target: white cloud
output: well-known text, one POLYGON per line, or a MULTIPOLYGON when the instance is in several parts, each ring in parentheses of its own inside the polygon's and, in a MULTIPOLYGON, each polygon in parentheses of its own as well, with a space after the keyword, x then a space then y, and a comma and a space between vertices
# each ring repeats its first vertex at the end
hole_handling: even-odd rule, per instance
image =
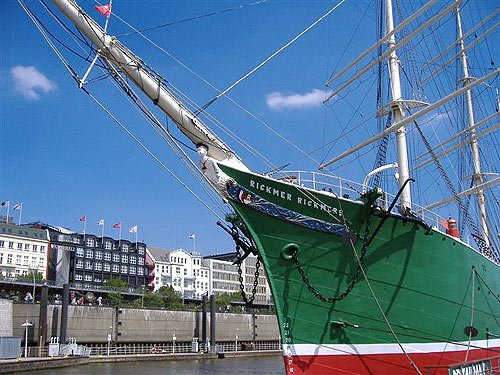
POLYGON ((270 94, 266 95, 266 102, 268 106, 272 109, 277 111, 281 111, 287 108, 300 108, 320 106, 323 100, 327 97, 327 93, 324 90, 315 89, 310 92, 306 93, 302 95, 298 94, 285 95, 279 92, 274 92, 270 94))
POLYGON ((38 100, 40 97, 40 92, 48 93, 56 89, 55 83, 50 80, 34 66, 14 66, 10 71, 14 84, 14 89, 26 98, 32 100, 38 100))

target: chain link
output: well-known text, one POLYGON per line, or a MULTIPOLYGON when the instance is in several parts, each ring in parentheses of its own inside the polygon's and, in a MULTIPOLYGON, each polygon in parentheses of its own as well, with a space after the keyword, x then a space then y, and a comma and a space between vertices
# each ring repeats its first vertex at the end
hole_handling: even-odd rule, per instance
POLYGON ((240 289, 243 300, 246 306, 252 305, 254 301, 256 296, 259 277, 260 261, 258 257, 256 259, 256 265, 255 263, 256 270, 254 275, 254 279, 253 286, 250 296, 250 298, 248 298, 246 293, 245 288, 244 280, 242 274, 242 266, 241 268, 242 261, 240 251, 240 246, 236 245, 236 249, 238 269, 237 271, 239 275, 240 289))
POLYGON ((303 267, 300 263, 297 250, 296 249, 292 255, 292 258, 296 265, 298 271, 309 291, 318 299, 323 302, 332 303, 339 301, 345 298, 353 289, 355 284, 361 276, 361 272, 364 262, 368 245, 370 228, 371 220, 372 216, 370 212, 367 219, 363 241, 363 245, 362 248, 357 269, 350 283, 347 287, 346 290, 337 296, 330 297, 326 297, 316 290, 316 289, 312 284, 305 272, 303 267))

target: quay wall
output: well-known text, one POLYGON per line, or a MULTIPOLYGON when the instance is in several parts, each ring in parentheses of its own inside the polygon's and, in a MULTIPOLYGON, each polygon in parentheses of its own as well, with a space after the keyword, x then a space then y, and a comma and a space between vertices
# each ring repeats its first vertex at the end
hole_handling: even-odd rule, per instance
MULTIPOLYGON (((190 311, 176 311, 118 308, 99 306, 79 306, 69 305, 68 310, 67 337, 75 337, 80 344, 90 343, 101 344, 107 343, 109 334, 113 343, 149 343, 172 342, 174 334, 177 342, 191 342, 197 331, 202 341, 202 314, 194 312, 190 311)), ((215 313, 216 342, 233 341, 238 337, 238 341, 275 341, 280 340, 276 315, 215 313)), ((38 343, 40 304, 12 304, 12 331, 14 336, 24 337, 24 328, 20 326, 28 319, 33 325, 29 330, 28 340, 30 344, 38 343)), ((61 316, 62 305, 47 305, 47 329, 48 337, 60 334, 61 316)), ((210 337, 210 313, 207 313, 207 337, 210 337)))

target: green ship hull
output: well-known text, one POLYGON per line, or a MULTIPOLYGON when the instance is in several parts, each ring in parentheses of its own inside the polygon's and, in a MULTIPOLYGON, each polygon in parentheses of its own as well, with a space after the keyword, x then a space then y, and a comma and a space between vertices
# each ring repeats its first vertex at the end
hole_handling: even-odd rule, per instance
POLYGON ((421 221, 371 208, 377 195, 372 193, 355 200, 341 198, 332 193, 315 191, 290 183, 221 166, 234 182, 228 188, 231 203, 255 244, 263 261, 277 310, 287 373, 417 373, 425 368, 427 373, 446 373, 452 364, 488 358, 498 361, 500 342, 500 296, 495 291, 500 283, 499 266, 458 239, 429 227, 421 221))

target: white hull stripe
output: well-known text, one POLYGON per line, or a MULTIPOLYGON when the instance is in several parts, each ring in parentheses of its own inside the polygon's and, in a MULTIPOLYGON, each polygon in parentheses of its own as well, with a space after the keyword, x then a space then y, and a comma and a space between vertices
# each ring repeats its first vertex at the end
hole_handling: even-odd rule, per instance
MULTIPOLYGON (((337 355, 342 355, 395 354, 401 354, 403 353, 399 345, 394 342, 389 344, 325 344, 321 345, 313 344, 283 344, 282 348, 284 356, 337 355)), ((435 353, 446 352, 465 351, 468 347, 468 341, 452 343, 441 342, 429 343, 403 343, 402 345, 406 353, 435 353)), ((500 339, 493 339, 489 340, 474 340, 470 342, 470 350, 500 348, 500 339)))

